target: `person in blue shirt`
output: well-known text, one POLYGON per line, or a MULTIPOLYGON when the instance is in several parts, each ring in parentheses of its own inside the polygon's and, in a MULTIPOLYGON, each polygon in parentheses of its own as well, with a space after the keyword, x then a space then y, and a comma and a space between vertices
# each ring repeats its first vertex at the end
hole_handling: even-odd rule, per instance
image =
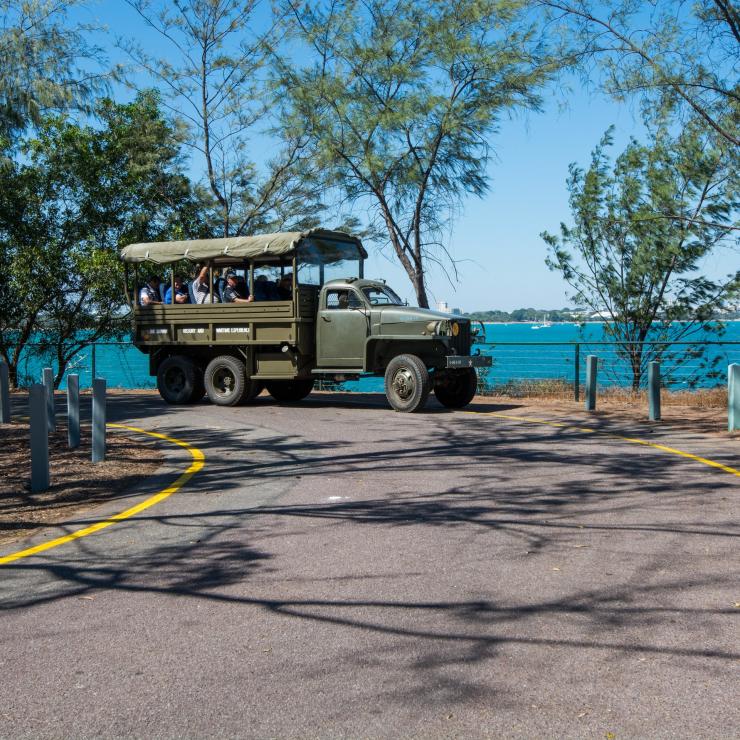
POLYGON ((174 301, 172 300, 173 296, 172 286, 168 287, 165 293, 164 304, 170 304, 175 303, 180 304, 189 303, 189 296, 187 291, 184 286, 181 276, 175 276, 174 281, 174 301))

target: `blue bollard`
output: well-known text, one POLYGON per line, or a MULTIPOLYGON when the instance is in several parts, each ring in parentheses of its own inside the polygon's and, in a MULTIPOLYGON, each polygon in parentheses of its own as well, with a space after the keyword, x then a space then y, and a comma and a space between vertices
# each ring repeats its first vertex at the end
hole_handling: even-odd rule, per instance
POLYGON ((732 363, 728 369, 728 430, 731 432, 740 430, 740 364, 732 363))
POLYGON ((9 389, 9 369, 7 364, 3 362, 0 365, 0 423, 5 424, 10 424, 11 420, 10 398, 9 389))
POLYGON ((71 449, 79 448, 80 440, 80 410, 79 387, 79 376, 75 374, 67 376, 67 410, 68 432, 68 444, 71 449))
POLYGON ((106 379, 94 378, 93 383, 92 416, 92 462, 95 463, 104 461, 106 449, 106 441, 105 437, 106 429, 106 379))
POLYGON ((33 384, 30 389, 29 400, 31 463, 31 492, 38 492, 48 489, 50 481, 49 468, 48 437, 47 394, 46 389, 43 384, 33 384))
POLYGON ((53 380, 53 372, 51 368, 43 368, 43 384, 46 391, 46 395, 48 430, 50 433, 56 431, 55 412, 54 387, 53 380))
POLYGON ((594 355, 588 355, 586 359, 586 376, 585 399, 585 406, 586 410, 593 411, 596 407, 596 392, 597 380, 598 358, 594 355))
POLYGON ((653 421, 660 420, 661 416, 660 374, 660 365, 658 361, 649 362, 648 369, 648 390, 649 412, 649 419, 653 421))

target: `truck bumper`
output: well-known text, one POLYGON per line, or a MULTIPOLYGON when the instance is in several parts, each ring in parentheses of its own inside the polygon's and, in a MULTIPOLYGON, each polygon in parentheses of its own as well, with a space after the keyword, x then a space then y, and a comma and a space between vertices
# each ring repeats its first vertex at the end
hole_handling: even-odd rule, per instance
POLYGON ((453 368, 490 367, 492 366, 492 357, 483 355, 464 356, 458 355, 450 355, 446 356, 446 368, 453 368))

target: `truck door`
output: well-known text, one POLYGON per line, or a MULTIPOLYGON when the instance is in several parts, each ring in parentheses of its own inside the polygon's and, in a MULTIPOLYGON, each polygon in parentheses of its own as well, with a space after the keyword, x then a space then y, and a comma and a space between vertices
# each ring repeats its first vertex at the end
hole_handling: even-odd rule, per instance
POLYGON ((331 288, 324 291, 320 303, 317 324, 317 365, 321 367, 362 369, 364 365, 365 342, 369 331, 369 311, 355 290, 344 288, 331 288))

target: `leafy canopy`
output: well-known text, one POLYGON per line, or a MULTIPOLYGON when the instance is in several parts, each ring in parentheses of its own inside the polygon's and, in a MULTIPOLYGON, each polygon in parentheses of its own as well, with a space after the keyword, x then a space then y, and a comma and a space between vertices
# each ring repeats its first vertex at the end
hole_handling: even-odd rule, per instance
POLYGON ((283 125, 294 137, 304 132, 315 164, 315 173, 343 199, 366 207, 372 227, 383 243, 390 246, 411 280, 420 306, 427 306, 426 273, 428 262, 445 265, 445 235, 454 214, 468 194, 480 196, 488 189, 489 142, 500 117, 514 110, 539 107, 538 91, 552 70, 535 28, 526 22, 523 3, 512 0, 461 0, 453 4, 436 0, 346 0, 301 6, 289 0, 283 7, 294 44, 307 51, 307 63, 296 63, 306 57, 301 51, 283 63, 282 76, 285 104, 283 125))

